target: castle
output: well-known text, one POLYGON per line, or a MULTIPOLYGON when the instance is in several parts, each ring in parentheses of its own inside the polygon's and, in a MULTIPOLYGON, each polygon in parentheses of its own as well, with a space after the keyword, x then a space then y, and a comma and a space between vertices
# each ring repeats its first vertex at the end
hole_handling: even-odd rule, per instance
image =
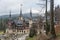
POLYGON ((33 23, 32 16, 32 10, 30 10, 30 18, 27 20, 23 17, 22 12, 22 6, 20 9, 20 14, 18 18, 14 20, 12 20, 11 14, 11 10, 10 13, 9 18, 7 24, 6 34, 7 33, 20 33, 18 34, 22 33, 21 34, 29 33, 30 28, 31 28, 33 23))

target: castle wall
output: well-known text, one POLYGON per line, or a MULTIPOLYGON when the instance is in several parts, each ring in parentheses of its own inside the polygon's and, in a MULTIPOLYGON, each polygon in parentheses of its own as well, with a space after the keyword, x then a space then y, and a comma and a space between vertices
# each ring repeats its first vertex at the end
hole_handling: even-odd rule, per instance
POLYGON ((32 20, 29 20, 29 28, 31 28, 33 23, 32 20))

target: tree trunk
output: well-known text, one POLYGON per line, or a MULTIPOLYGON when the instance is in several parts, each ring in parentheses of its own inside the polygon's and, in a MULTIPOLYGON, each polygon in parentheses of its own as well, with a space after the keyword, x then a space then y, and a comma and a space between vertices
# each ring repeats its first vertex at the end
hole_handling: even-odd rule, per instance
POLYGON ((51 18, 51 29, 50 27, 51 35, 54 37, 56 37, 54 25, 54 10, 53 12, 54 6, 54 0, 50 0, 50 6, 51 18))

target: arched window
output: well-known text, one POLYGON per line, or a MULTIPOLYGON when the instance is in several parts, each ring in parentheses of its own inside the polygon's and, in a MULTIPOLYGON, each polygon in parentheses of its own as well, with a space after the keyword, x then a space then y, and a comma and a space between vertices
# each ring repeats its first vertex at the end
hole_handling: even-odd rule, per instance
POLYGON ((23 34, 23 29, 22 32, 23 34))
POLYGON ((21 30, 20 31, 21 33, 21 30))
POLYGON ((24 32, 25 34, 25 31, 24 32))

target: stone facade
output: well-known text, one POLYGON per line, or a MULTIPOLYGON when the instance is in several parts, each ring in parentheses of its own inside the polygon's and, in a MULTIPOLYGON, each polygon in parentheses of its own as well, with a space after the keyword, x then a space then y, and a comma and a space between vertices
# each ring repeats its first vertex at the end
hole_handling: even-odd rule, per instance
MULTIPOLYGON (((25 34, 25 33, 29 33, 30 29, 32 27, 33 21, 32 21, 32 17, 30 19, 28 19, 28 22, 26 22, 26 19, 24 19, 24 17, 22 16, 22 9, 20 10, 20 14, 19 16, 18 19, 12 20, 12 18, 11 18, 11 12, 10 12, 10 15, 8 21, 7 21, 7 25, 8 25, 7 29, 6 29, 6 33, 18 33, 18 34, 25 34)), ((32 16, 30 15, 30 16, 32 16)))

